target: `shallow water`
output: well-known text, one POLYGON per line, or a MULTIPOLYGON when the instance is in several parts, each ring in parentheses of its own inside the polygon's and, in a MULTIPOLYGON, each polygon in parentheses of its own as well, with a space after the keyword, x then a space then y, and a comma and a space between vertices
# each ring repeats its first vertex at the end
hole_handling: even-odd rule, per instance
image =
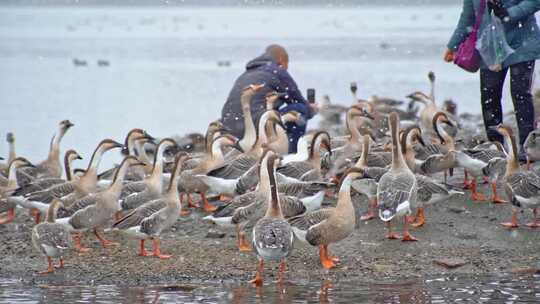
POLYGON ((270 283, 259 289, 253 288, 245 284, 199 284, 163 285, 140 287, 100 286, 60 286, 42 285, 34 286, 24 285, 12 280, 0 280, 0 303, 115 303, 120 302, 133 304, 138 303, 249 303, 375 303, 538 303, 540 299, 540 276, 466 277, 451 276, 427 279, 414 279, 397 282, 341 282, 334 284, 328 281, 305 283, 288 283, 281 285, 270 283))

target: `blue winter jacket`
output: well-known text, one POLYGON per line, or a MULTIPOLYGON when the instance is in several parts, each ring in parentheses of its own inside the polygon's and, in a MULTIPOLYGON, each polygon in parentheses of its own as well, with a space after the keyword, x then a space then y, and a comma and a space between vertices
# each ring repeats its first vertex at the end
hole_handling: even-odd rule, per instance
POLYGON ((260 117, 266 110, 266 106, 265 97, 267 93, 274 91, 281 93, 286 93, 285 97, 276 104, 276 108, 283 112, 295 110, 300 113, 307 120, 313 116, 307 102, 302 95, 295 82, 286 69, 279 66, 274 61, 269 54, 264 54, 249 62, 246 66, 246 70, 236 81, 222 110, 222 121, 224 125, 230 129, 232 134, 238 137, 242 136, 244 128, 243 118, 240 100, 241 93, 244 88, 251 84, 265 84, 263 88, 255 94, 251 103, 251 110, 254 121, 256 125, 260 117))
MULTIPOLYGON (((503 62, 503 68, 518 63, 533 60, 540 58, 540 34, 538 25, 534 15, 540 8, 540 0, 502 0, 505 7, 509 14, 509 20, 503 22, 507 41, 511 47, 516 51, 503 62)), ((463 9, 457 26, 447 46, 451 50, 456 51, 461 44, 472 30, 481 0, 463 0, 463 9)), ((481 33, 490 20, 488 9, 486 8, 483 15, 481 24, 478 33, 481 33)), ((485 69, 485 63, 481 66, 485 69)))

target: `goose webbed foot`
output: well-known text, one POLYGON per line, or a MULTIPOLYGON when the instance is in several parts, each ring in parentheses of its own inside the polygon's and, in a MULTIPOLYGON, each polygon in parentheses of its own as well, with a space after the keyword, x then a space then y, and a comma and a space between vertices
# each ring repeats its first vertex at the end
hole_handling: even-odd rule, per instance
POLYGON ((517 211, 514 210, 512 213, 512 217, 510 222, 507 222, 501 223, 501 225, 509 229, 514 229, 519 227, 517 219, 517 211))
POLYGON ((327 245, 323 245, 319 246, 320 251, 319 253, 320 257, 320 261, 324 269, 330 269, 336 267, 336 261, 335 261, 329 256, 328 251, 327 245))
POLYGON ((3 218, 0 218, 0 225, 3 224, 11 223, 15 218, 15 210, 14 208, 7 210, 7 216, 3 218))
POLYGON ((263 285, 263 279, 264 261, 261 259, 259 259, 258 269, 257 270, 255 278, 249 281, 249 283, 255 285, 253 286, 259 287, 263 285))
POLYGON ((79 234, 75 235, 73 237, 74 242, 75 250, 80 253, 84 253, 90 251, 91 249, 81 244, 82 236, 79 234))
POLYGON ((54 272, 53 262, 51 257, 47 257, 48 262, 48 266, 47 270, 39 272, 40 276, 41 275, 52 273, 54 272))
POLYGON ((120 244, 106 239, 102 236, 101 235, 97 229, 95 227, 94 232, 94 233, 97 238, 100 242, 103 247, 105 247, 116 246, 120 244))
POLYGON ((426 224, 424 208, 420 207, 417 209, 416 218, 416 222, 415 220, 412 224, 411 222, 411 226, 415 228, 421 227, 426 224))
POLYGON ((160 240, 158 239, 154 239, 153 242, 153 256, 157 257, 161 259, 168 259, 172 257, 172 255, 169 255, 161 253, 160 246, 160 240))
POLYGON ((145 246, 144 244, 145 240, 140 240, 139 252, 138 255, 144 257, 153 256, 153 253, 146 251, 145 246))

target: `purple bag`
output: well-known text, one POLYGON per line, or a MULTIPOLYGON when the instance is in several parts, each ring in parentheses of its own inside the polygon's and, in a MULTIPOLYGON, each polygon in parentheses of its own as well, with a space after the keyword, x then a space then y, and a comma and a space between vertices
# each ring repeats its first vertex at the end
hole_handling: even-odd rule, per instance
POLYGON ((478 32, 486 6, 486 0, 481 0, 479 10, 472 31, 464 41, 460 44, 458 49, 455 55, 454 63, 460 67, 465 70, 473 73, 477 71, 480 67, 481 59, 480 55, 476 47, 478 32))

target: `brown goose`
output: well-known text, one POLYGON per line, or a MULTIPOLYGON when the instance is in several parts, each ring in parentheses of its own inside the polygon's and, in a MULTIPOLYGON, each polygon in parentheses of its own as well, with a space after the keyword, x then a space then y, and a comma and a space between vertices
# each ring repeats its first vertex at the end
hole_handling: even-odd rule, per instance
POLYGON ((65 226, 70 232, 74 233, 75 245, 77 251, 82 252, 88 251, 90 249, 81 245, 82 232, 91 229, 101 243, 103 247, 111 246, 117 244, 105 239, 101 236, 100 231, 106 225, 110 222, 116 212, 121 209, 118 202, 122 188, 122 184, 124 176, 127 171, 128 167, 136 165, 145 165, 133 156, 126 156, 115 174, 112 184, 104 191, 88 195, 74 202, 72 209, 78 210, 67 217, 57 219, 56 222, 65 226))
POLYGON ((269 151, 266 156, 267 160, 263 164, 267 166, 264 169, 269 177, 270 191, 266 194, 267 208, 266 213, 263 218, 257 221, 253 229, 252 242, 259 260, 258 270, 255 278, 250 282, 257 286, 261 286, 263 282, 264 260, 280 261, 279 276, 279 282, 283 282, 283 273, 286 267, 286 258, 292 250, 294 237, 290 224, 285 220, 280 203, 275 175, 275 171, 279 163, 279 156, 273 152, 269 151))
POLYGON ((334 208, 327 208, 314 211, 289 219, 289 221, 293 228, 294 233, 298 239, 313 246, 318 246, 321 264, 324 268, 329 269, 335 267, 339 259, 330 255, 328 248, 329 244, 338 242, 346 238, 353 232, 355 225, 355 211, 352 203, 350 190, 352 181, 364 176, 362 169, 353 168, 346 173, 343 178, 339 190, 337 206, 334 208))
POLYGON ((532 221, 526 225, 532 228, 540 228, 537 217, 537 209, 540 205, 540 177, 536 174, 530 171, 521 171, 517 157, 517 144, 511 128, 507 126, 502 125, 495 128, 502 135, 503 135, 510 148, 507 155, 506 171, 504 177, 504 187, 508 198, 513 206, 512 217, 510 222, 501 223, 507 228, 519 228, 517 217, 518 210, 528 208, 533 210, 533 217, 532 221))
POLYGON ((160 197, 163 189, 163 178, 164 154, 167 149, 176 147, 176 142, 170 138, 166 138, 160 141, 154 154, 154 159, 151 174, 142 181, 131 182, 127 183, 123 186, 120 204, 122 210, 125 211, 134 209, 143 204, 149 201, 156 199, 160 197))
POLYGON ((121 229, 129 236, 140 240, 140 256, 154 256, 163 259, 167 259, 171 257, 170 255, 161 254, 159 236, 165 230, 171 227, 177 221, 181 207, 179 202, 178 185, 178 178, 184 162, 190 157, 186 152, 180 152, 176 155, 175 162, 175 167, 166 191, 162 198, 150 201, 138 207, 129 214, 115 223, 112 227, 121 229), (153 253, 150 254, 145 250, 144 241, 152 238, 153 244, 153 253))
POLYGON ((122 145, 110 139, 105 139, 99 143, 93 153, 88 166, 83 176, 78 179, 55 185, 45 190, 34 192, 24 196, 28 201, 32 201, 44 203, 50 203, 55 198, 60 198, 65 206, 68 207, 73 201, 97 190, 97 170, 102 158, 103 154, 111 149, 124 147, 122 145))
POLYGON ((16 204, 9 197, 19 188, 18 181, 16 175, 17 170, 26 166, 33 167, 33 166, 29 161, 22 157, 18 157, 11 161, 8 167, 8 176, 7 183, 0 186, 0 213, 8 212, 6 218, 0 218, 0 224, 5 224, 9 223, 13 221, 15 217, 15 210, 16 204))
POLYGON ((180 175, 179 182, 179 190, 182 194, 180 195, 181 199, 186 195, 190 205, 196 206, 192 200, 191 194, 197 192, 201 194, 204 210, 208 212, 215 211, 216 207, 210 204, 207 199, 206 194, 208 187, 202 180, 196 177, 197 175, 206 174, 218 168, 222 167, 225 161, 223 156, 222 147, 229 146, 233 146, 237 145, 237 139, 230 135, 222 135, 214 140, 211 153, 206 157, 200 160, 194 168, 188 170, 184 170, 180 175))
POLYGON ((263 88, 264 84, 258 85, 251 85, 245 88, 242 92, 240 100, 241 104, 244 123, 244 133, 242 137, 238 141, 238 145, 242 150, 247 152, 251 150, 255 143, 257 138, 257 133, 251 111, 251 102, 255 94, 263 88))
POLYGON ((18 178, 22 179, 19 181, 22 187, 28 182, 34 178, 39 177, 61 177, 62 173, 62 165, 60 159, 60 144, 62 139, 66 133, 70 128, 75 125, 68 120, 64 120, 60 122, 58 127, 58 131, 53 138, 47 159, 37 164, 35 168, 22 169, 18 178))
POLYGON ((58 268, 64 268, 64 262, 63 257, 66 251, 73 247, 72 240, 70 233, 66 226, 61 224, 55 223, 57 210, 63 205, 60 200, 55 199, 50 205, 46 217, 46 221, 33 227, 32 232, 32 241, 34 248, 47 257, 48 263, 48 269, 39 274, 45 274, 54 272, 53 262, 52 258, 59 258, 59 264, 58 268))
POLYGON ((392 239, 396 239, 400 237, 393 233, 391 227, 391 220, 395 217, 404 217, 403 241, 416 241, 416 238, 412 237, 408 230, 408 225, 407 216, 411 214, 411 209, 415 207, 416 203, 417 182, 415 176, 412 171, 408 168, 403 156, 399 143, 399 116, 395 113, 391 113, 389 117, 389 126, 391 131, 392 141, 392 165, 390 170, 382 176, 379 182, 377 192, 379 216, 387 225, 388 229, 387 238, 392 239))

